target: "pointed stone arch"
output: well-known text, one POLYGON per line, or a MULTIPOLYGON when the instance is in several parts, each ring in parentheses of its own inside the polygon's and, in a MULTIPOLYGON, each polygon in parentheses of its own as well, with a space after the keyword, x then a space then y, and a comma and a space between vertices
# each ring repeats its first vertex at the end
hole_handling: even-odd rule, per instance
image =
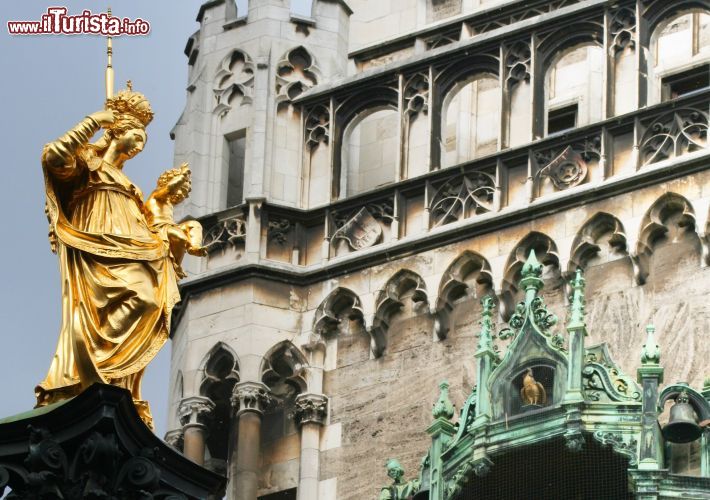
POLYGON ((477 289, 479 285, 492 289, 493 283, 491 268, 486 258, 475 252, 466 250, 451 263, 442 276, 437 296, 435 319, 435 332, 440 339, 444 339, 447 335, 451 328, 450 319, 455 303, 466 297, 477 297, 479 294, 477 289), (471 287, 472 281, 476 285, 471 287))
POLYGON ((513 313, 520 279, 520 273, 531 250, 534 250, 540 262, 545 266, 553 266, 557 271, 561 271, 557 245, 548 235, 533 230, 523 238, 519 242, 512 250, 505 265, 505 270, 500 292, 501 314, 504 320, 508 320, 513 313))
POLYGON ((406 269, 402 269, 389 279, 385 285, 377 294, 374 318, 370 330, 372 351, 375 357, 382 356, 386 347, 386 338, 392 318, 403 306, 403 298, 405 294, 412 292, 411 300, 416 304, 428 304, 425 282, 421 276, 414 272, 406 269))
POLYGON ((655 201, 646 213, 641 223, 636 249, 635 261, 637 266, 636 280, 640 284, 646 283, 650 270, 650 259, 654 252, 654 248, 661 239, 666 238, 670 230, 674 226, 686 232, 692 232, 700 245, 700 238, 697 233, 695 212, 691 203, 684 196, 668 191, 655 201))
POLYGON ((577 233, 572 244, 571 255, 567 270, 569 277, 579 268, 585 270, 589 262, 603 251, 602 245, 607 244, 612 251, 624 256, 628 256, 627 238, 623 224, 618 218, 605 212, 598 212, 586 221, 577 233))
POLYGON ((240 380, 239 360, 237 354, 230 346, 223 342, 217 342, 202 359, 197 372, 200 381, 197 385, 200 398, 207 400, 214 404, 201 416, 209 422, 210 432, 207 436, 205 444, 209 452, 211 462, 205 464, 209 469, 221 471, 225 469, 229 454, 228 440, 230 433, 230 424, 232 416, 232 394, 235 386, 240 380))
POLYGON ((261 382, 271 389, 271 394, 275 399, 283 401, 293 401, 297 395, 307 391, 307 369, 309 365, 305 356, 291 341, 285 340, 273 346, 263 357, 260 370, 261 382))
POLYGON ((361 302, 357 294, 348 288, 338 287, 329 293, 323 300, 316 310, 312 329, 317 341, 327 338, 337 333, 338 327, 344 319, 357 320, 364 324, 364 314, 361 302))
POLYGON ((223 342, 217 342, 207 353, 200 364, 200 368, 198 372, 199 381, 197 386, 201 396, 209 397, 214 400, 215 398, 220 399, 215 391, 225 394, 228 400, 232 388, 240 380, 238 357, 232 348, 223 342), (221 384, 225 384, 229 386, 220 390, 216 388, 221 384))

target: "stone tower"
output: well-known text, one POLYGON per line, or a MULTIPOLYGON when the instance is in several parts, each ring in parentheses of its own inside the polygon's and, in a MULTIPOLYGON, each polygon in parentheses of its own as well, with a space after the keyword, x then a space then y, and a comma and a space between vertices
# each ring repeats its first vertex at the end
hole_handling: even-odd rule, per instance
MULTIPOLYGON (((173 131, 176 162, 189 161, 193 172, 193 191, 181 214, 202 221, 209 256, 188 262, 181 309, 174 319, 168 439, 194 460, 229 476, 227 498, 324 500, 374 498, 385 479, 386 458, 397 456, 407 471, 416 471, 426 446, 420 431, 428 425, 439 379, 449 379, 449 398, 460 408, 476 381, 474 357, 482 297, 495 297, 497 324, 509 320, 524 292, 517 288, 524 262, 532 249, 544 267, 542 293, 550 309, 564 319, 570 279, 579 267, 586 275, 590 342, 606 341, 623 370, 633 373, 645 323, 656 323, 668 379, 702 383, 710 348, 701 338, 710 321, 707 229, 710 198, 707 143, 710 60, 710 8, 704 2, 652 0, 588 1, 554 0, 313 0, 310 17, 292 14, 288 0, 249 0, 248 13, 238 12, 232 0, 204 2, 197 16, 200 26, 185 46, 189 69, 186 107, 173 131)), ((673 466, 693 472, 699 459, 691 452, 673 466)))

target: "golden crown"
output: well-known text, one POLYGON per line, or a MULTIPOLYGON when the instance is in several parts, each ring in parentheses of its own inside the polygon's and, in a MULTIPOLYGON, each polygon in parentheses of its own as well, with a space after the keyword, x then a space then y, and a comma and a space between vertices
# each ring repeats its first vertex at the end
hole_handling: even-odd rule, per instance
POLYGON ((145 96, 139 92, 133 91, 130 79, 127 83, 127 88, 120 91, 114 96, 106 100, 106 108, 115 111, 118 115, 125 114, 130 115, 136 118, 146 127, 152 120, 154 115, 149 102, 145 96))

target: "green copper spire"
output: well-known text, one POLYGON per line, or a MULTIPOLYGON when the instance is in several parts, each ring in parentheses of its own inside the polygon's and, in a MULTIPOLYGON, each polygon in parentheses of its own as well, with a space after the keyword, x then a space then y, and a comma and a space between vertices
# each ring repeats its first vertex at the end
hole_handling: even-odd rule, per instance
POLYGON ((526 303, 535 297, 536 292, 543 288, 544 283, 541 277, 542 276, 543 266, 537 259, 534 249, 531 249, 527 260, 523 266, 521 272, 520 286, 526 291, 526 303))
POLYGON ((582 269, 577 269, 574 279, 570 283, 573 291, 570 302, 570 319, 568 325, 568 329, 582 329, 586 327, 585 319, 584 315, 585 311, 585 300, 584 296, 585 280, 582 275, 582 269))
POLYGON ((433 408, 432 414, 435 419, 441 419, 450 420, 454 414, 454 407, 449 398, 449 385, 447 381, 443 381, 439 384, 440 392, 439 397, 433 408))
POLYGON ((655 329, 655 325, 649 325, 646 327, 647 335, 647 339, 642 349, 641 359, 642 365, 659 365, 660 361, 660 348, 654 337, 655 329))
POLYGON ((495 338, 493 321, 492 318, 493 313, 492 311, 495 306, 495 302, 492 296, 486 296, 481 299, 481 303, 483 308, 481 315, 482 317, 480 322, 481 328, 479 339, 477 352, 479 353, 487 351, 496 351, 492 340, 495 338))

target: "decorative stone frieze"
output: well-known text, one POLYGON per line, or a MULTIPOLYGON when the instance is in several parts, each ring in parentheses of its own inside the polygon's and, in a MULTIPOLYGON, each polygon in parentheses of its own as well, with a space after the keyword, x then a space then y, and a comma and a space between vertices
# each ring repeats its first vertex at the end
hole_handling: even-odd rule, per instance
POLYGON ((336 211, 331 214, 336 229, 331 237, 331 241, 345 240, 353 251, 369 247, 381 242, 383 235, 383 226, 390 226, 394 219, 394 208, 391 200, 385 200, 381 202, 374 202, 358 209, 346 211, 336 211))
POLYGON ((640 142, 640 159, 642 165, 647 165, 700 150, 708 148, 707 136, 709 125, 709 116, 706 109, 688 107, 674 110, 658 117, 649 124, 640 142))
POLYGON ((246 218, 241 214, 218 222, 209 229, 205 234, 203 238, 203 244, 209 253, 235 246, 244 242, 246 235, 246 218))
POLYGON ((273 219, 270 219, 268 223, 268 239, 275 242, 280 245, 284 245, 288 242, 289 234, 293 228, 291 221, 284 218, 277 218, 273 219))
POLYGON ((473 215, 493 211, 493 198, 496 187, 495 179, 491 175, 484 172, 472 172, 467 174, 454 177, 441 184, 435 192, 429 207, 432 227, 436 227, 464 219, 473 215))
POLYGON ((583 183, 587 178, 590 162, 601 160, 601 139, 598 135, 565 147, 562 151, 552 150, 535 153, 535 158, 539 168, 536 178, 549 178, 557 190, 563 190, 583 183))

